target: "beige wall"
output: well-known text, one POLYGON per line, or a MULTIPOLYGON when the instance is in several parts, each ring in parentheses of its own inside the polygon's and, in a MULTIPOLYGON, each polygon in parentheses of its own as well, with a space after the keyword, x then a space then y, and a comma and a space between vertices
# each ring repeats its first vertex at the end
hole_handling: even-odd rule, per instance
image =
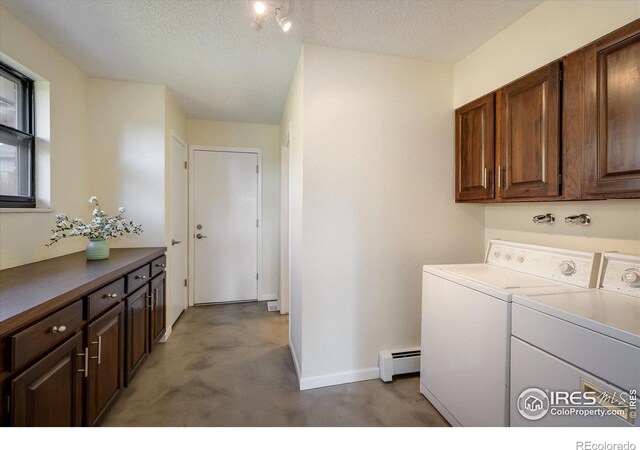
POLYGON ((276 297, 278 293, 279 263, 279 229, 280 199, 279 195, 280 175, 280 131, 278 125, 254 124, 187 119, 187 139, 190 145, 218 146, 223 147, 249 147, 262 149, 262 178, 263 200, 262 256, 262 271, 261 290, 263 299, 276 297))
MULTIPOLYGON (((571 52, 639 17, 640 13, 640 0, 628 1, 548 1, 535 8, 454 66, 454 107, 460 106, 566 54, 571 52)), ((554 246, 596 251, 617 250, 624 252, 640 253, 640 200, 620 200, 616 201, 544 203, 497 205, 485 206, 486 239, 499 238, 554 246), (585 227, 573 226, 562 222, 565 216, 582 212, 590 214, 593 220, 592 225, 585 227), (555 213, 557 221, 554 225, 533 224, 531 219, 534 215, 548 212, 555 213)))
MULTIPOLYGON (((88 79, 80 70, 14 17, 4 8, 0 7, 0 60, 11 62, 16 62, 38 79, 47 81, 49 91, 50 123, 39 122, 37 133, 39 137, 39 152, 44 148, 51 154, 43 155, 45 164, 50 164, 50 181, 48 174, 38 178, 40 198, 50 196, 50 206, 57 212, 65 212, 72 216, 87 215, 91 210, 87 200, 91 193, 89 185, 88 120, 88 79)), ((81 239, 66 239, 49 248, 45 247, 55 222, 54 212, 39 213, 35 212, 19 213, 0 212, 0 269, 11 267, 58 256, 83 249, 87 243, 81 239)))
POLYGON ((304 48, 300 54, 288 95, 280 126, 280 142, 283 147, 289 138, 289 161, 284 153, 281 170, 284 190, 284 183, 288 183, 287 198, 283 198, 281 221, 282 231, 281 235, 285 254, 281 255, 281 265, 280 292, 282 299, 288 303, 290 325, 289 334, 289 342, 295 356, 296 369, 299 376, 302 359, 302 204, 303 166, 303 132, 304 128, 303 113, 303 90, 304 48), (287 232, 290 236, 289 242, 285 241, 287 232), (288 293, 286 287, 289 286, 288 293))
POLYGON ((302 387, 378 377, 378 351, 420 345, 421 269, 424 264, 479 261, 483 256, 484 211, 480 206, 454 204, 453 170, 454 166, 452 66, 407 59, 306 45, 304 51, 304 180, 302 315, 302 387))
POLYGON ((164 86, 118 81, 91 79, 89 101, 89 145, 91 178, 91 190, 99 199, 105 210, 112 214, 120 205, 127 208, 126 217, 142 225, 144 231, 141 236, 131 235, 122 237, 110 242, 111 247, 165 246, 165 90, 164 86))

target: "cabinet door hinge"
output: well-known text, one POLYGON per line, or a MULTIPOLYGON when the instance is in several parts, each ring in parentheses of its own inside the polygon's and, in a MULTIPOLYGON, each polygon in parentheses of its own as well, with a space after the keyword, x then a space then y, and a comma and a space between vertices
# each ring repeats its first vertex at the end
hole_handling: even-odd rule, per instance
POLYGON ((256 276, 256 280, 259 280, 259 275, 257 272, 256 276))
POLYGON ((561 185, 562 185, 562 174, 559 174, 558 177, 558 184, 561 185))
POLYGON ((256 166, 256 172, 258 175, 259 171, 259 166, 256 166))
POLYGON ((187 287, 188 286, 188 282, 186 278, 184 281, 184 287, 187 287))
POLYGON ((5 397, 6 401, 5 405, 7 414, 10 414, 11 410, 11 397, 8 395, 5 397))
POLYGON ((188 169, 188 162, 186 161, 184 161, 184 168, 187 169, 188 169))
POLYGON ((256 227, 259 227, 259 219, 257 219, 256 222, 256 227))

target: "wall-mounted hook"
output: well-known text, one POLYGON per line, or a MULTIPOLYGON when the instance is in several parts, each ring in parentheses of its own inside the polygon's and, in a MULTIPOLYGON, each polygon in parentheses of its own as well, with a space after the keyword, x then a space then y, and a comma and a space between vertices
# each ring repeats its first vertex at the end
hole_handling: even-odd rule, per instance
POLYGON ((536 223, 554 223, 555 221, 555 217, 553 214, 547 213, 548 214, 537 215, 533 217, 533 222, 536 223))
POLYGON ((565 222, 568 223, 584 225, 589 225, 591 221, 590 216, 586 214, 581 214, 577 215, 574 215, 565 217, 565 222))

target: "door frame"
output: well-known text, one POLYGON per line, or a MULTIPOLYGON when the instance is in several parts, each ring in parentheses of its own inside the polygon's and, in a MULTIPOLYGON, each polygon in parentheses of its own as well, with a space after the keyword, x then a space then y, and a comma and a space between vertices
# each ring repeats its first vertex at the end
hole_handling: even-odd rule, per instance
POLYGON ((289 314, 291 287, 291 184, 290 180, 291 176, 291 123, 287 128, 281 149, 281 191, 280 208, 281 212, 280 247, 280 279, 279 300, 280 314, 289 314), (284 188, 286 185, 286 194, 284 188))
POLYGON ((262 162, 262 148, 240 147, 229 147, 198 145, 189 145, 188 149, 189 157, 188 155, 189 202, 188 211, 189 215, 187 236, 188 236, 189 259, 188 270, 188 284, 191 288, 188 289, 189 306, 195 305, 195 232, 192 228, 195 226, 195 178, 193 172, 193 163, 196 150, 199 151, 229 153, 252 153, 257 155, 258 172, 257 187, 257 216, 258 220, 257 235, 257 272, 258 276, 257 285, 257 302, 261 299, 263 278, 262 269, 262 234, 263 226, 262 197, 263 193, 262 178, 263 169, 262 162))
MULTIPOLYGON (((169 159, 167 162, 168 170, 168 181, 169 191, 166 196, 170 199, 171 192, 173 191, 173 138, 185 147, 185 153, 184 157, 188 169, 189 151, 189 147, 186 141, 174 130, 170 128, 169 159)), ((186 169, 186 209, 186 228, 185 232, 188 237, 189 233, 189 227, 190 223, 189 210, 189 203, 190 199, 189 188, 189 173, 186 169)), ((167 248, 172 249, 171 241, 173 238, 173 231, 172 226, 174 210, 174 206, 172 203, 169 219, 168 237, 166 237, 166 244, 167 248)), ((182 313, 190 306, 189 298, 190 284, 191 282, 187 281, 185 302, 182 306, 182 313)), ((188 281, 191 268, 189 264, 190 252, 188 243, 185 243, 186 247, 187 259, 186 276, 188 281)), ((165 340, 171 333, 173 324, 166 324, 165 340)), ((168 279, 166 288, 169 293, 169 297, 171 297, 172 280, 168 279)), ((168 252, 169 258, 168 264, 170 268, 173 262, 172 257, 172 252, 168 252)), ((165 309, 169 306, 165 303, 165 309)))

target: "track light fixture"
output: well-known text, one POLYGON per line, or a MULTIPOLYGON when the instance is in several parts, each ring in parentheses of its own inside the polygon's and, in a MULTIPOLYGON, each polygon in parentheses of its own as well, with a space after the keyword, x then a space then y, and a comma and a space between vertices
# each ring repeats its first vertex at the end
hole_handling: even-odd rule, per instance
POLYGON ((276 14, 276 20, 283 32, 288 32, 291 28, 292 24, 288 19, 285 13, 282 8, 276 8, 275 12, 276 14))
POLYGON ((276 22, 283 32, 288 32, 292 26, 292 22, 287 18, 288 6, 288 1, 281 2, 271 0, 267 1, 250 1, 254 15, 251 27, 256 31, 262 31, 268 15, 269 11, 271 11, 275 14, 276 22))

